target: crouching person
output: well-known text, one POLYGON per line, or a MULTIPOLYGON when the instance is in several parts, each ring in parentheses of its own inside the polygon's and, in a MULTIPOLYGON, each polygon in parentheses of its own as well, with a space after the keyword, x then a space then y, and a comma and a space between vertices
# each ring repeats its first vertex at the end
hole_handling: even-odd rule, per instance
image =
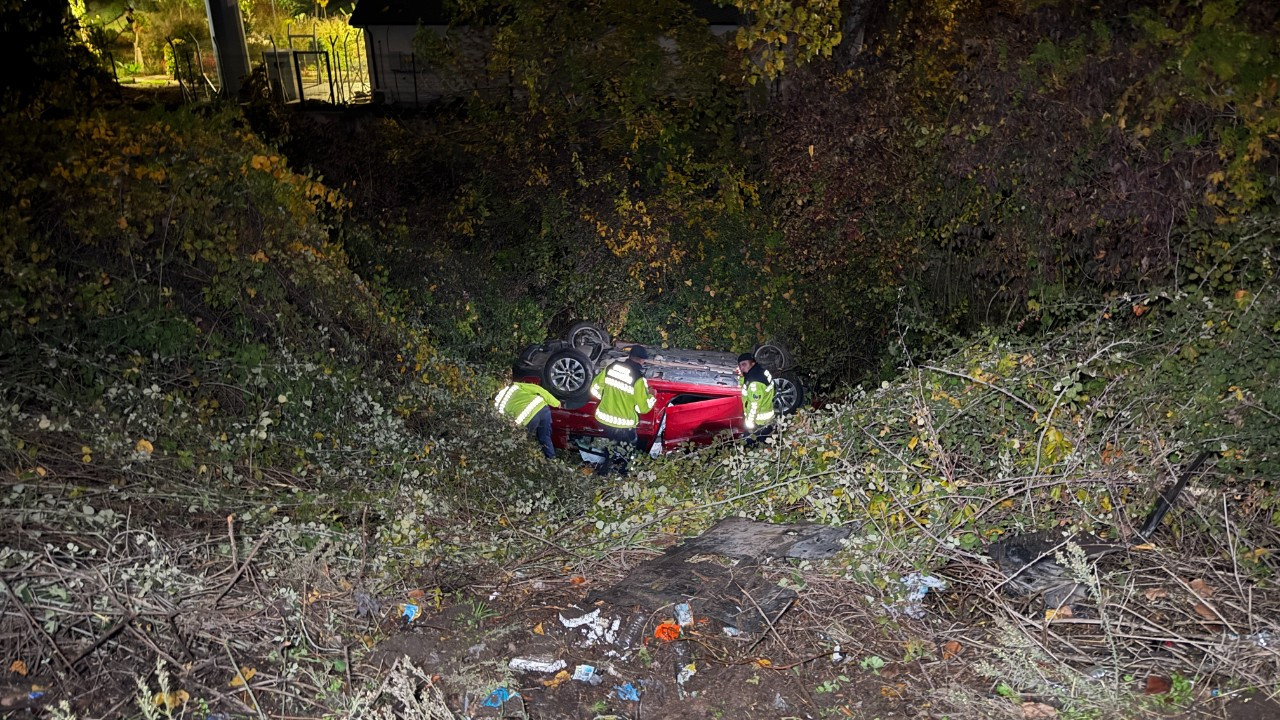
POLYGON ((741 387, 747 446, 752 446, 763 441, 772 433, 772 424, 775 416, 774 403, 775 392, 771 373, 759 364, 751 353, 743 353, 738 359, 739 383, 741 387))
POLYGON ((500 390, 495 399, 495 406, 499 413, 513 420, 516 424, 527 428, 530 436, 539 442, 547 459, 555 459, 555 450, 551 440, 552 420, 550 407, 561 407, 561 402, 548 391, 537 385, 526 383, 515 382, 500 390))

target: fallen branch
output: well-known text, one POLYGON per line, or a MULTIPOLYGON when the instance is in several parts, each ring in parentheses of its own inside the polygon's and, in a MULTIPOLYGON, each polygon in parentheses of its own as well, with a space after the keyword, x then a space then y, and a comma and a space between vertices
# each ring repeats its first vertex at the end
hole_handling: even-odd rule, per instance
POLYGON ((74 665, 92 653, 105 642, 118 633, 137 616, 133 613, 128 613, 89 646, 80 652, 76 657, 71 660, 71 664, 74 665))
MULTIPOLYGON (((244 676, 231 651, 229 644, 224 639, 223 646, 236 674, 236 677, 243 686, 248 694, 251 701, 261 720, 267 720, 264 711, 259 703, 253 690, 249 683, 249 679, 244 676)), ((252 554, 246 559, 246 563, 252 558, 252 554)), ((261 545, 261 541, 259 541, 259 546, 261 545)))
POLYGON ((250 552, 243 563, 224 588, 214 599, 211 606, 216 607, 218 603, 231 589, 248 568, 254 558, 266 540, 272 535, 272 531, 267 531, 260 538, 250 552))
POLYGON ((4 579, 0 578, 0 584, 3 584, 7 592, 13 597, 15 604, 31 626, 48 642, 57 656, 72 674, 80 675, 79 671, 75 669, 74 664, 69 661, 55 641, 32 615, 20 598, 4 579))
POLYGON ((1039 410, 1028 402, 1009 391, 1000 387, 967 374, 953 371, 930 365, 922 365, 920 368, 960 378, 966 379, 989 388, 1006 396, 1014 401, 1034 414, 1039 413, 1039 410))

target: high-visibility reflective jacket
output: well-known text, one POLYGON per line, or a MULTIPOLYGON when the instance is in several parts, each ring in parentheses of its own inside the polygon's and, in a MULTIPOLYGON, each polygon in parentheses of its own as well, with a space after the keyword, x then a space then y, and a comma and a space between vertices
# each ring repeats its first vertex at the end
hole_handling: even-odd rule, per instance
POLYGON ((746 429, 750 431, 770 423, 774 418, 774 389, 772 374, 757 363, 745 375, 739 378, 742 394, 743 409, 746 429))
POLYGON ((590 389, 591 395, 599 400, 595 414, 596 420, 603 425, 624 429, 637 427, 640 415, 653 409, 655 399, 650 393, 641 367, 635 363, 627 361, 614 363, 596 375, 590 389))
POLYGON ((507 386, 498 393, 494 403, 498 412, 512 419, 519 425, 527 425, 542 408, 547 406, 560 407, 562 402, 545 389, 537 385, 517 382, 507 386))

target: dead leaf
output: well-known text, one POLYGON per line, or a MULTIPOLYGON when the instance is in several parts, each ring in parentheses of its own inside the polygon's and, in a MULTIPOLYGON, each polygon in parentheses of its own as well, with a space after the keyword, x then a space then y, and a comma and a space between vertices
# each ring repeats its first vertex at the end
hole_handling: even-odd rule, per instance
POLYGON ((418 601, 424 600, 426 597, 426 593, 422 588, 419 588, 408 591, 408 597, 413 600, 418 601))
POLYGON ((1194 592, 1202 598, 1206 598, 1211 597, 1214 593, 1214 589, 1201 579, 1198 578, 1191 581, 1189 585, 1193 592, 1194 592))
POLYGON ((180 689, 166 693, 158 692, 154 694, 152 700, 154 705, 158 707, 164 707, 166 710, 171 711, 187 703, 190 699, 189 693, 184 690, 180 689))
POLYGON ((1053 707, 1044 703, 1030 702, 1021 705, 1022 715, 1025 720, 1050 720, 1058 716, 1058 711, 1053 707))
POLYGON ((533 629, 534 634, 540 635, 544 635, 544 629, 542 623, 538 623, 533 629))
POLYGON ((1218 615, 1207 605, 1203 603, 1196 603, 1193 608, 1196 613, 1206 620, 1213 621, 1218 620, 1218 615))
POLYGON ((1131 549, 1135 551, 1152 551, 1156 549, 1155 545, 1151 543, 1143 543, 1145 544, 1134 545, 1131 549))
POLYGON ((1149 676, 1145 682, 1144 693, 1148 695, 1156 695, 1168 693, 1171 688, 1171 682, 1169 679, 1157 676, 1149 676))
POLYGON ((1073 612, 1070 606, 1064 606, 1060 608, 1050 608, 1045 610, 1045 617, 1046 621, 1069 619, 1073 617, 1073 612))
POLYGON ((14 673, 24 676, 28 675, 28 667, 24 660, 15 660, 10 664, 9 670, 14 673))
POLYGON ((757 665, 762 668, 768 668, 772 666, 771 660, 764 658, 759 658, 755 661, 757 665))
POLYGON ((543 685, 549 688, 555 688, 571 678, 570 673, 566 670, 561 670, 551 679, 541 681, 543 685))
POLYGON ((943 646, 943 659, 948 660, 959 655, 963 651, 963 646, 957 641, 954 640, 946 642, 943 646))
POLYGON ((1166 588, 1160 587, 1152 587, 1144 590, 1144 597, 1149 601, 1155 601, 1161 599, 1167 598, 1169 594, 1166 588))
POLYGON ((586 578, 582 576, 575 576, 570 579, 571 584, 578 585, 582 584, 586 582, 586 578))
POLYGON ((230 688, 244 687, 256 674, 256 669, 248 667, 241 667, 238 672, 233 678, 229 684, 230 688))
POLYGON ((1142 304, 1135 304, 1131 307, 1135 316, 1140 317, 1149 311, 1150 307, 1142 304))

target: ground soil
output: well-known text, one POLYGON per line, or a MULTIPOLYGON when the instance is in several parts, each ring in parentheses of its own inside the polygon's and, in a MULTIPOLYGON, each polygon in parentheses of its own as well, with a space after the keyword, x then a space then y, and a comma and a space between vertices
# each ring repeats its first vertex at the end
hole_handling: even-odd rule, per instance
MULTIPOLYGON (((675 642, 662 642, 652 635, 660 617, 647 618, 641 639, 627 659, 609 656, 621 648, 605 645, 584 647, 580 633, 561 624, 561 612, 571 613, 573 604, 587 593, 557 590, 495 600, 486 606, 502 614, 477 625, 465 602, 402 624, 372 653, 362 673, 387 667, 406 655, 419 667, 441 674, 452 708, 467 707, 477 717, 559 718, 588 720, 613 715, 625 718, 787 718, 850 717, 908 718, 929 716, 927 693, 916 692, 905 678, 913 668, 890 666, 875 674, 846 663, 834 664, 829 653, 797 659, 772 637, 733 640, 723 635, 719 628, 691 628, 675 642), (570 673, 580 664, 592 665, 603 675, 598 686, 569 679, 556 683, 554 673, 515 673, 511 687, 521 695, 504 708, 473 709, 491 688, 466 687, 457 679, 468 667, 500 672, 513 657, 536 657, 564 660, 570 673), (630 682, 639 692, 639 701, 622 700, 616 688, 630 682), (680 668, 694 662, 697 672, 682 685, 677 680, 680 668)), ((626 610, 614 613, 625 618, 626 610)))

